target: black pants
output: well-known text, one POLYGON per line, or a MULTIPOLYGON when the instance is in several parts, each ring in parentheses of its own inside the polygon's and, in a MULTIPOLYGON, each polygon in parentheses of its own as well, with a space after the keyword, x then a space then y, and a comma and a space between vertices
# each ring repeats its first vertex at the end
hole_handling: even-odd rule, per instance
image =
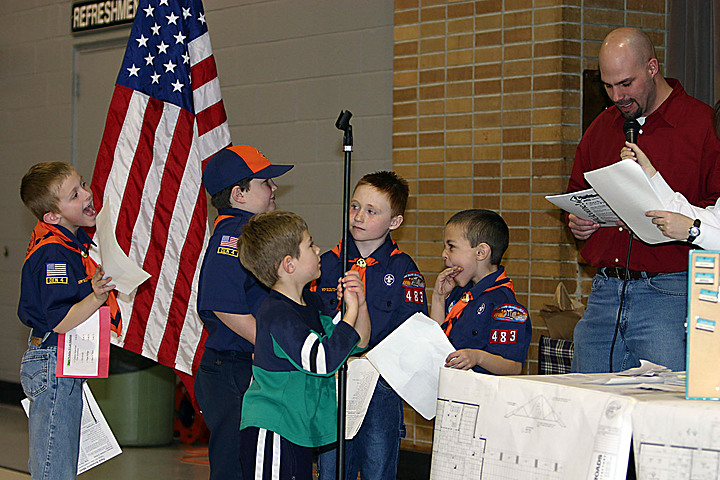
POLYGON ((287 440, 276 433, 262 428, 248 427, 240 431, 240 461, 245 479, 261 478, 265 480, 313 480, 312 448, 299 446, 287 440))

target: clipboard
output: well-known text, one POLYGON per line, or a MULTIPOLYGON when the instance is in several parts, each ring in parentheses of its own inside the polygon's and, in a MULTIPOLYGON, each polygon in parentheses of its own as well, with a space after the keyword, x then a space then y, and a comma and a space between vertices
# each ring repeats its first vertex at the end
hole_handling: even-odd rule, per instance
POLYGON ((110 306, 101 307, 83 323, 66 333, 58 335, 56 377, 92 378, 107 378, 109 367, 110 343, 110 306))
POLYGON ((686 398, 698 400, 720 400, 720 370, 717 366, 720 362, 720 251, 692 250, 689 254, 688 283, 688 300, 686 378, 686 398))

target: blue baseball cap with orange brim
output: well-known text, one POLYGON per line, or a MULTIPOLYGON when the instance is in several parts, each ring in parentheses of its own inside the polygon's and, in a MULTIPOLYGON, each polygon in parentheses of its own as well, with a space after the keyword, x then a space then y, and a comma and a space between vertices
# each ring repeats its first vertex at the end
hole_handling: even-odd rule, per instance
POLYGON ((211 157, 204 169, 202 179, 204 185, 208 193, 212 196, 226 188, 231 186, 246 178, 259 178, 264 179, 275 178, 284 174, 295 165, 274 165, 255 147, 247 145, 237 145, 224 148, 211 157))

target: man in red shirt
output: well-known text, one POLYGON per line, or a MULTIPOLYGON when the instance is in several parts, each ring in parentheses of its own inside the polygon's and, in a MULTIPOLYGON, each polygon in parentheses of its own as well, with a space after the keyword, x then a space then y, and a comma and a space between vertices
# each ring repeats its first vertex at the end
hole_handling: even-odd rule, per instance
MULTIPOLYGON (((677 242, 652 246, 635 238, 630 242, 631 235, 625 226, 600 228, 599 224, 569 214, 568 225, 576 239, 587 241, 580 254, 599 271, 594 279, 586 313, 575 328, 573 372, 595 372, 618 371, 639 365, 640 358, 677 370, 685 370, 685 362, 688 244, 677 242), (618 313, 623 290, 622 311, 618 313), (627 273, 629 280, 622 288, 627 273)), ((642 126, 636 143, 645 151, 673 189, 684 194, 691 203, 702 206, 713 204, 720 194, 720 143, 714 134, 711 107, 689 96, 677 80, 663 78, 652 43, 646 34, 634 28, 620 28, 608 33, 598 55, 602 83, 615 107, 602 112, 587 130, 578 146, 567 192, 589 188, 583 173, 618 162, 625 139, 623 125, 626 119, 636 119, 642 126)))

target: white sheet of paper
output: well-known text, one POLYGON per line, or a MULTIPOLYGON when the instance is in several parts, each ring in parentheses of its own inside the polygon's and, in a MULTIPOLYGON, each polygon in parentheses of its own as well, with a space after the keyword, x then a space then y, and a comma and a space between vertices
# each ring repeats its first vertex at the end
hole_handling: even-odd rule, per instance
POLYGON ((625 223, 640 239, 649 244, 665 243, 673 240, 663 235, 656 225, 652 223, 652 218, 644 216, 646 211, 653 210, 664 210, 663 202, 640 165, 629 158, 605 167, 585 173, 585 178, 625 223))
POLYGON ((112 283, 116 285, 116 289, 120 292, 125 294, 130 295, 134 289, 150 277, 150 275, 128 258, 117 242, 114 232, 114 227, 111 220, 110 208, 106 205, 98 214, 96 218, 96 232, 95 243, 97 244, 102 266, 105 271, 106 275, 112 277, 112 283))
POLYGON ((432 319, 421 313, 416 313, 409 318, 369 352, 366 356, 392 388, 412 407, 425 418, 429 420, 434 419, 437 402, 437 392, 440 370, 449 354, 455 350, 438 324, 432 319))
MULTIPOLYGON (((122 453, 121 449, 87 384, 83 383, 83 408, 80 437, 80 448, 78 462, 78 475, 122 453)), ((29 399, 25 398, 21 402, 26 414, 29 415, 29 399)))
POLYGON ((549 201, 560 208, 585 220, 591 220, 604 226, 614 226, 619 219, 610 207, 593 188, 565 194, 551 195, 544 197, 549 201))
POLYGON ((720 410, 716 402, 685 400, 684 393, 679 393, 675 400, 651 400, 638 403, 632 412, 633 432, 633 446, 639 479, 720 479, 720 410))
POLYGON ((355 437, 361 426, 379 378, 379 373, 365 357, 359 358, 350 358, 348 361, 346 411, 346 431, 345 438, 349 440, 355 437))
POLYGON ((87 320, 69 331, 65 335, 65 339, 63 365, 63 373, 68 376, 77 376, 81 377, 94 376, 98 376, 98 370, 100 354, 100 314, 98 309, 87 320))
POLYGON ((631 415, 635 399, 608 393, 556 384, 443 368, 440 374, 437 416, 435 420, 431 474, 431 480, 463 480, 471 478, 481 480, 524 479, 625 479, 632 431, 631 415))

